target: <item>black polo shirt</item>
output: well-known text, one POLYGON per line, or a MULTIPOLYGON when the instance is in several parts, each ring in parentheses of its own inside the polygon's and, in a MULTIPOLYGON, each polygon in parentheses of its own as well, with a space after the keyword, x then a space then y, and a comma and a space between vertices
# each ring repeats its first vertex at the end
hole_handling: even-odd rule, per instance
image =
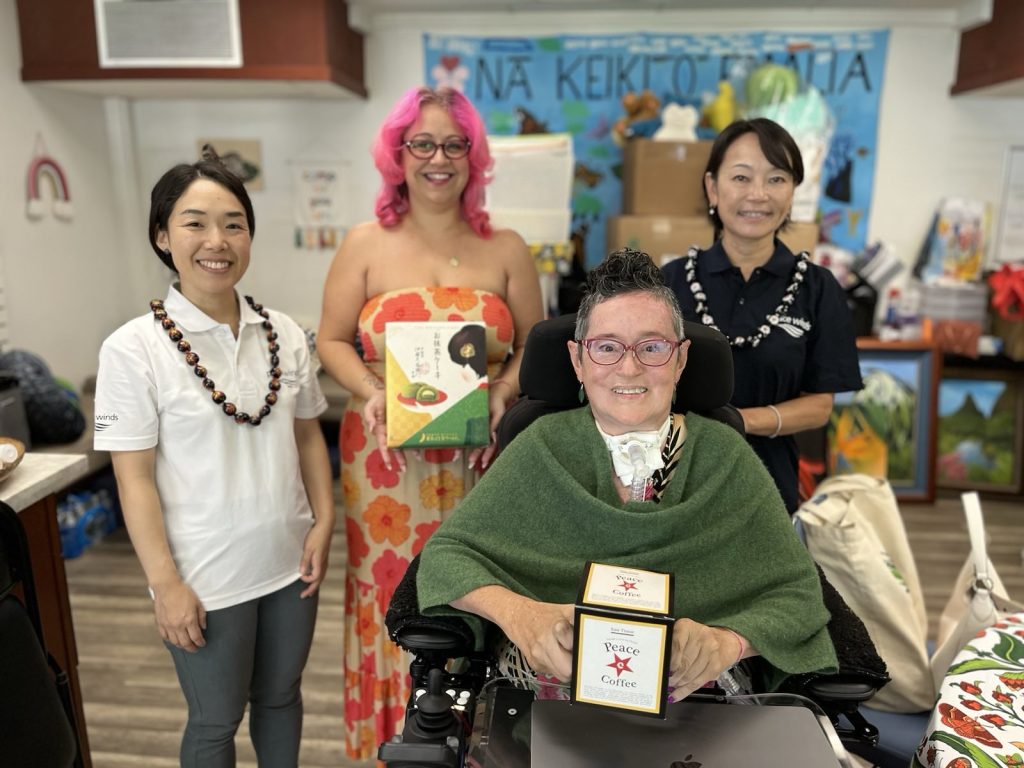
MULTIPOLYGON (((732 404, 739 408, 763 406, 793 399, 804 393, 832 393, 855 390, 862 388, 852 317, 843 290, 829 270, 811 263, 790 310, 780 314, 779 321, 757 347, 733 348, 735 384, 732 404)), ((747 281, 728 258, 719 242, 697 256, 697 278, 707 296, 708 310, 718 328, 730 338, 753 335, 778 306, 793 273, 797 257, 776 238, 774 253, 765 265, 754 270, 747 281)), ((798 507, 798 452, 795 439, 788 435, 776 438, 749 435, 747 439, 768 468, 790 512, 798 507)), ((662 269, 666 282, 678 297, 685 320, 700 323, 692 293, 685 278, 684 259, 673 260, 662 269)))

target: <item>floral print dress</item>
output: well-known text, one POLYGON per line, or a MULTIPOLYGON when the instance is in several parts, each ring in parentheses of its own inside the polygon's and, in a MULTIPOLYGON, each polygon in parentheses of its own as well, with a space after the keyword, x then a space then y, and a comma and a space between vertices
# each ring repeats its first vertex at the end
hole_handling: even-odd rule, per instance
MULTIPOLYGON (((408 451, 406 471, 387 470, 361 416, 365 400, 352 396, 343 417, 339 442, 343 467, 341 476, 348 550, 345 607, 344 689, 347 755, 355 760, 375 757, 379 744, 401 731, 411 686, 408 673, 410 657, 387 638, 384 616, 394 590, 413 557, 474 484, 478 475, 467 467, 469 450, 424 449, 419 460, 408 451)), ((510 350, 514 332, 512 316, 503 298, 493 293, 469 288, 443 286, 392 291, 370 298, 360 313, 358 330, 367 366, 384 380, 384 323, 395 321, 483 321, 486 325, 488 374, 495 377, 510 350)))

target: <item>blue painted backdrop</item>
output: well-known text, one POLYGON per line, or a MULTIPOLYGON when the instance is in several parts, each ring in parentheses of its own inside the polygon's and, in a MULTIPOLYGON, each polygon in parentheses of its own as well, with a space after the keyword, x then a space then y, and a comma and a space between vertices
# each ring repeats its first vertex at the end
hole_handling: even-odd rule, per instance
POLYGON ((823 172, 819 214, 828 240, 855 251, 863 248, 872 193, 877 137, 878 112, 888 39, 885 29, 828 33, 645 34, 503 38, 425 35, 425 81, 434 86, 451 85, 465 92, 479 109, 493 135, 563 130, 574 134, 577 167, 573 203, 573 232, 584 249, 588 267, 598 263, 605 253, 605 218, 621 212, 621 149, 611 140, 610 127, 623 113, 621 101, 623 94, 650 89, 662 100, 700 105, 706 94, 716 93, 720 80, 733 81, 737 94, 742 94, 744 75, 759 64, 770 60, 794 68, 803 82, 818 88, 836 118, 836 128, 823 172))

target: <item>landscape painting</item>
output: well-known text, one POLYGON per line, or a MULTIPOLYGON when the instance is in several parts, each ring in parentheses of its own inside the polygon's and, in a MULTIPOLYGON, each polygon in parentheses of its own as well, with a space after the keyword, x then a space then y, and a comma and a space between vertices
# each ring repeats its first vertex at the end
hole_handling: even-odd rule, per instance
POLYGON ((936 468, 936 480, 941 487, 1014 492, 1021 490, 1021 468, 1022 422, 1024 415, 1024 387, 1021 380, 1006 372, 951 369, 944 372, 939 389, 938 436, 936 468))

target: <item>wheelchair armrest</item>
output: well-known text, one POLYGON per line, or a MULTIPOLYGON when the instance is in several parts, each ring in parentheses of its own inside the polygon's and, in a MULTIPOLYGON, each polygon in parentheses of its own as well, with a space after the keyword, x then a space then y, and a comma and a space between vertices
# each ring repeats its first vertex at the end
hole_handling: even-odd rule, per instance
POLYGON ((437 616, 424 616, 419 609, 416 580, 420 558, 418 554, 410 563, 402 579, 396 588, 386 612, 385 621, 391 639, 403 648, 413 653, 425 652, 446 654, 450 657, 465 655, 473 649, 476 640, 467 622, 455 617, 437 616))

